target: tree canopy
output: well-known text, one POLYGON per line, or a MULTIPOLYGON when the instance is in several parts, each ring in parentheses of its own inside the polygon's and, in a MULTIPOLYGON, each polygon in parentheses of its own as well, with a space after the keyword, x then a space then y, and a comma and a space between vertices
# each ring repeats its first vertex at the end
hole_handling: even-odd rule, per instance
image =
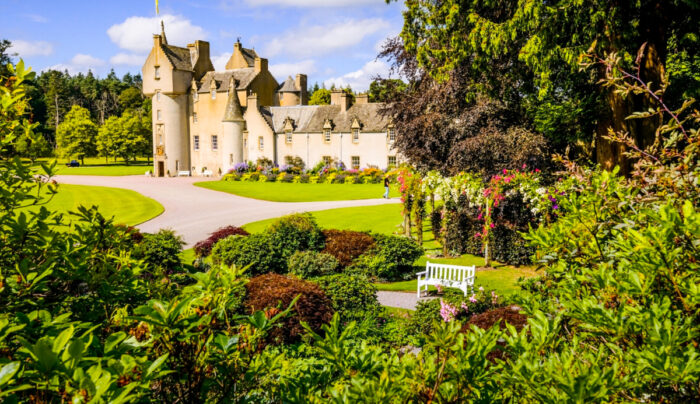
POLYGON ((58 125, 56 138, 57 142, 57 149, 59 156, 68 158, 76 156, 82 159, 85 157, 95 156, 97 152, 96 143, 97 130, 97 125, 91 120, 89 110, 74 104, 66 115, 64 121, 58 125))

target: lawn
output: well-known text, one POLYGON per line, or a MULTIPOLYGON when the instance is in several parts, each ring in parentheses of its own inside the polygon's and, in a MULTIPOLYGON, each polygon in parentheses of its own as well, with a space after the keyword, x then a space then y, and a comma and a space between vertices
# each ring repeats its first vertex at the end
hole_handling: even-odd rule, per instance
MULTIPOLYGON (((265 182, 235 181, 205 181, 195 183, 195 185, 205 188, 255 199, 279 202, 302 202, 371 199, 381 198, 384 192, 383 184, 328 184, 265 182)), ((390 197, 399 197, 397 189, 391 188, 390 197)))
MULTIPOLYGON (((137 225, 157 216, 163 212, 163 207, 157 202, 134 191, 124 189, 96 186, 85 186, 61 184, 57 193, 45 207, 63 213, 76 210, 79 205, 88 206, 97 205, 101 213, 108 217, 114 216, 114 222, 130 225, 137 225)), ((29 207, 28 210, 38 210, 38 207, 29 207)))
MULTIPOLYGON (((130 162, 127 166, 121 159, 116 162, 112 159, 107 163, 104 158, 85 158, 85 164, 78 167, 67 167, 66 164, 71 159, 56 159, 57 163, 56 168, 58 175, 82 175, 107 176, 143 175, 148 169, 152 170, 152 159, 150 164, 145 158, 130 162)), ((41 160, 46 163, 51 163, 54 159, 48 160, 41 160)))

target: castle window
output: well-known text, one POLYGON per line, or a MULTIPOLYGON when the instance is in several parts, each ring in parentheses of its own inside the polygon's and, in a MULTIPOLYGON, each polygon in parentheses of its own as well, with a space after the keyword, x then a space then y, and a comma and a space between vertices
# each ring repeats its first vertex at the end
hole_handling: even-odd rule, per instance
POLYGON ((352 132, 352 142, 355 143, 359 143, 359 129, 353 129, 352 132))
POLYGON ((292 142, 292 131, 288 130, 286 132, 285 130, 285 135, 286 143, 291 144, 292 142))
POLYGON ((330 143, 331 139, 331 131, 328 129, 327 129, 323 131, 324 141, 324 142, 329 143, 330 143))
POLYGON ((258 147, 260 151, 263 151, 264 149, 264 139, 262 136, 258 138, 258 147))
POLYGON ((193 112, 193 122, 195 123, 199 122, 198 121, 197 113, 195 112, 193 112))
POLYGON ((388 156, 387 167, 388 168, 396 167, 397 161, 396 156, 388 156))
POLYGON ((195 151, 198 151, 200 146, 199 137, 200 136, 196 135, 193 138, 193 146, 195 151))
POLYGON ((211 93, 211 98, 212 100, 216 99, 216 94, 217 92, 215 88, 212 88, 211 93))
POLYGON ((322 156, 322 159, 324 163, 324 165, 328 165, 327 166, 331 164, 331 157, 329 156, 322 156))
POLYGON ((360 157, 358 156, 352 156, 351 159, 352 168, 355 169, 359 169, 360 167, 360 157))
POLYGON ((196 102, 198 101, 198 93, 196 89, 193 92, 193 101, 196 102))
POLYGON ((157 119, 158 121, 162 120, 162 112, 161 110, 157 110, 157 119))
POLYGON ((156 93, 156 100, 159 101, 161 100, 161 94, 160 90, 157 90, 156 93))
POLYGON ((391 143, 395 142, 396 138, 395 131, 393 127, 391 127, 387 129, 388 141, 391 143))
POLYGON ((211 139, 212 150, 218 150, 218 137, 217 135, 213 135, 212 134, 211 139))
POLYGON ((160 77, 160 70, 159 66, 155 66, 154 71, 154 77, 155 79, 159 79, 160 77))

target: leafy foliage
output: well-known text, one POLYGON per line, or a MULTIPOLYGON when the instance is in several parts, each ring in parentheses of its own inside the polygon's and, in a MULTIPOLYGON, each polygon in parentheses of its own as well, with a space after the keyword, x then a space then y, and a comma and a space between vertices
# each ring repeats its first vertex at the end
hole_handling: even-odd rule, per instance
POLYGON ((354 321, 361 322, 366 319, 372 319, 377 312, 381 309, 377 297, 377 290, 367 278, 362 276, 342 274, 335 274, 333 275, 321 277, 314 280, 331 300, 333 309, 340 317, 343 322, 347 322, 354 321))
POLYGON ((63 157, 69 157, 76 156, 82 159, 85 157, 95 156, 97 152, 95 145, 95 139, 97 135, 97 125, 92 121, 88 110, 75 104, 68 113, 62 123, 57 127, 56 134, 56 141, 59 154, 63 157))
POLYGON ((414 275, 413 262, 423 254, 423 249, 412 240, 408 238, 399 236, 375 234, 374 237, 376 241, 375 247, 363 254, 353 265, 352 272, 359 272, 369 276, 385 280, 392 280, 403 279, 414 275))
POLYGON ((281 273, 286 273, 287 262, 287 258, 282 255, 280 249, 279 250, 268 233, 258 233, 246 237, 242 236, 230 236, 221 240, 215 244, 211 254, 211 259, 215 264, 234 265, 241 267, 248 267, 249 274, 256 275, 272 272, 281 273))
POLYGON ((331 255, 314 251, 297 251, 289 258, 288 265, 288 269, 289 273, 303 279, 307 279, 334 274, 339 265, 338 261, 331 255))
POLYGON ((340 230, 328 229, 323 231, 325 242, 325 246, 322 252, 329 254, 335 257, 342 267, 347 267, 358 257, 374 246, 374 239, 370 234, 347 230, 340 230))
POLYGON ((135 257, 144 260, 151 271, 163 271, 160 273, 168 275, 182 270, 179 255, 182 251, 184 244, 182 237, 176 234, 173 230, 166 229, 162 229, 154 234, 145 234, 142 241, 136 247, 134 253, 135 257))
POLYGON ((240 227, 230 226, 226 226, 216 230, 215 232, 211 233, 208 238, 195 244, 193 248, 197 257, 206 257, 210 255, 213 247, 220 240, 233 235, 247 236, 249 233, 240 227))

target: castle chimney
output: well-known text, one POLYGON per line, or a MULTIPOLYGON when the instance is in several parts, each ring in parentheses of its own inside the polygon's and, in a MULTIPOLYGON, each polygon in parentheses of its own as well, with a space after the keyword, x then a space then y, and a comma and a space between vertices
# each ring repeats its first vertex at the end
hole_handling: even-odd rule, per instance
POLYGON ((257 109, 258 107, 258 97, 257 93, 252 93, 247 96, 247 108, 250 109, 257 109))
POLYGON ((369 102, 369 97, 367 93, 361 93, 356 95, 356 104, 368 104, 369 102))
POLYGON ((350 108, 351 98, 345 91, 341 90, 333 90, 331 93, 331 105, 339 105, 341 108, 341 112, 346 112, 350 108))
POLYGON ((256 57, 255 60, 254 64, 254 68, 255 72, 267 71, 268 67, 268 60, 264 58, 256 57))
POLYGON ((300 105, 308 105, 307 82, 307 74, 296 74, 295 85, 300 91, 300 105))
POLYGON ((160 48, 162 45, 162 39, 160 35, 159 34, 155 34, 153 35, 154 43, 154 47, 156 48, 160 48))

